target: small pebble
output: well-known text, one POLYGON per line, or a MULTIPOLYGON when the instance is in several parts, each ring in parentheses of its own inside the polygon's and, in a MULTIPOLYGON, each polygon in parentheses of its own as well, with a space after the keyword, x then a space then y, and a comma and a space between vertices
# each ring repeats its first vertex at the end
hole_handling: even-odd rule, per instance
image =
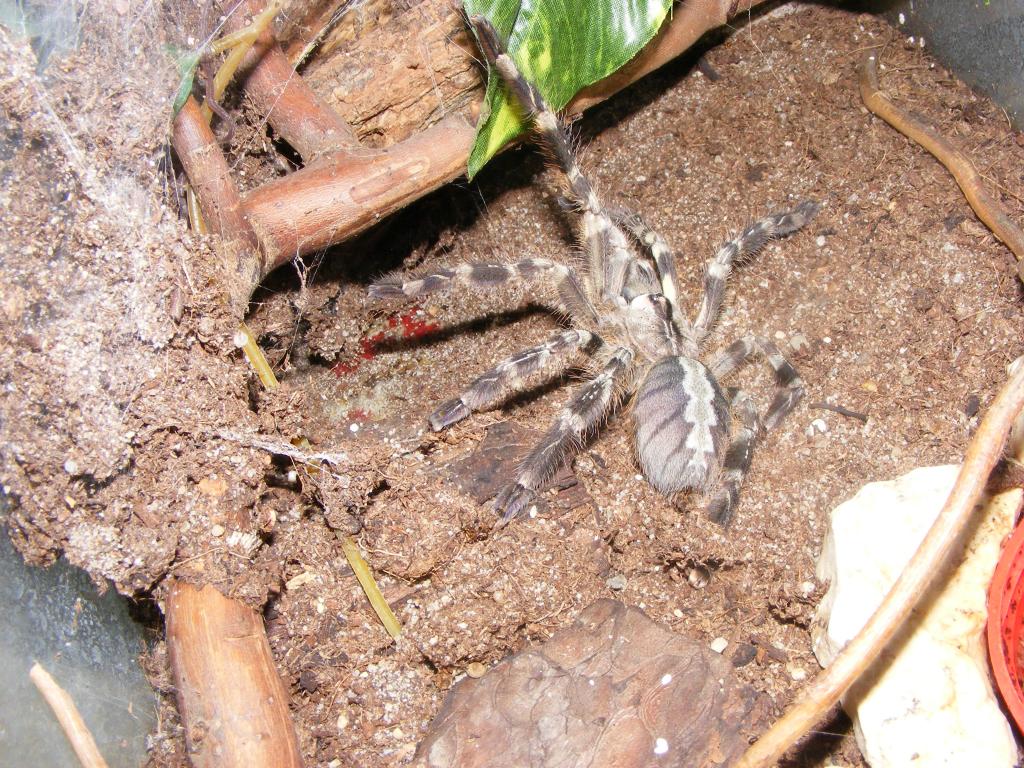
POLYGON ((73 459, 69 458, 65 462, 63 466, 65 472, 70 475, 77 475, 79 471, 79 468, 77 464, 73 459))
POLYGON ((787 669, 792 680, 799 682, 805 680, 807 677, 807 672, 803 667, 793 664, 787 665, 787 669))
POLYGON ((466 671, 467 675, 472 678, 480 678, 486 673, 487 669, 486 665, 478 661, 467 664, 466 671))
POLYGON ((710 643, 710 648, 713 652, 722 654, 728 645, 728 641, 723 637, 717 637, 710 643))
POLYGON ((210 535, 215 538, 222 536, 225 532, 225 528, 219 524, 214 524, 210 529, 210 535))
POLYGON ((704 566, 693 566, 687 570, 687 579, 689 584, 695 589, 703 589, 709 583, 710 577, 709 571, 704 566))
POLYGON ((803 597, 810 597, 815 592, 816 588, 816 584, 812 581, 805 581, 800 584, 799 588, 803 597))
POLYGON ((815 241, 817 247, 822 248, 826 243, 826 237, 823 235, 819 235, 815 241))
POLYGON ((609 588, 616 591, 622 591, 627 585, 627 580, 625 576, 621 574, 615 574, 607 579, 606 583, 609 588))

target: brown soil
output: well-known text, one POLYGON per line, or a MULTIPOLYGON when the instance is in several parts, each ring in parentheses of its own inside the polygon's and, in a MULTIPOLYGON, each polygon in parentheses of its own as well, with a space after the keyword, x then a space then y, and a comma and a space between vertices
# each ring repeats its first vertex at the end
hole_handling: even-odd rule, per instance
MULTIPOLYGON (((157 163, 168 111, 144 98, 173 92, 174 76, 155 48, 190 18, 144 19, 146 45, 111 51, 98 10, 86 13, 81 52, 40 83, 26 46, 3 40, 1 129, 18 151, 1 158, 7 187, 2 242, 19 246, 3 260, 1 437, 3 486, 16 501, 8 522, 22 552, 37 562, 61 552, 136 599, 161 601, 170 575, 204 583, 265 609, 271 644, 292 698, 303 753, 309 765, 384 767, 406 763, 450 686, 474 662, 490 664, 568 624, 594 599, 615 596, 692 639, 724 638, 739 675, 783 709, 817 669, 806 628, 822 589, 813 571, 830 510, 868 481, 892 478, 917 466, 955 462, 1021 345, 1022 296, 1013 258, 978 222, 947 173, 933 158, 863 110, 854 67, 864 47, 884 44, 882 88, 970 151, 987 180, 1021 219, 1020 141, 1001 112, 934 64, 928 53, 876 19, 824 7, 772 12, 741 26, 705 56, 715 79, 682 60, 591 112, 578 126, 586 164, 604 196, 638 209, 677 249, 684 293, 696 303, 704 261, 721 242, 757 216, 812 198, 824 207, 809 229, 770 247, 736 274, 713 350, 748 331, 809 341, 796 361, 809 390, 806 400, 758 450, 736 520, 727 532, 702 519, 699 498, 664 499, 645 484, 631 458, 627 420, 615 419, 575 462, 537 515, 495 534, 478 486, 510 459, 473 453, 494 426, 511 419, 523 444, 553 418, 574 378, 538 381, 531 391, 442 434, 428 433, 424 416, 495 360, 547 337, 558 324, 526 291, 442 296, 418 307, 381 307, 365 299, 367 282, 379 273, 473 260, 565 255, 573 241, 557 202, 557 178, 530 149, 512 150, 485 170, 477 183, 452 185, 413 206, 354 243, 270 278, 248 319, 283 381, 277 393, 261 392, 231 344, 210 243, 189 237, 170 209, 153 204, 164 193, 157 163), (406 631, 395 646, 374 618, 342 554, 338 536, 355 533, 406 631), (290 477, 291 438, 303 436, 334 461, 290 477), (819 407, 834 404, 867 415, 867 423, 819 407)), ((847 722, 838 715, 792 764, 862 765, 847 722)), ((180 765, 185 750, 169 694, 151 764, 180 765)), ((266 156, 239 156, 250 184, 277 172, 266 156)), ((755 366, 741 378, 765 402, 771 387, 766 370, 755 366)), ((147 661, 163 691, 170 694, 160 641, 147 661)))

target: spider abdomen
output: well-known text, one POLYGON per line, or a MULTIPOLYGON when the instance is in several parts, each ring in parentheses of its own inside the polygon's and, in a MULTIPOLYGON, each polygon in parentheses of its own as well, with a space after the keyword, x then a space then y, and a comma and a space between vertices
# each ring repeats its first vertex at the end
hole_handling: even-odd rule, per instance
POLYGON ((716 476, 720 467, 720 459, 729 440, 730 420, 727 401, 720 386, 705 366, 697 360, 682 356, 669 356, 661 359, 651 368, 637 392, 633 407, 637 453, 644 476, 659 491, 669 494, 687 489, 706 487, 716 476))

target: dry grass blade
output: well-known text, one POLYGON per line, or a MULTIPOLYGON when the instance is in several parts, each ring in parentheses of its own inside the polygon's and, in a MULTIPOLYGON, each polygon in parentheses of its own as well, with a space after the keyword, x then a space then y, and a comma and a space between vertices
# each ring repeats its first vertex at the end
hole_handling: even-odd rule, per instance
POLYGON ((278 387, 279 383, 265 356, 248 326, 244 322, 240 324, 236 340, 237 345, 241 348, 258 376, 265 389, 273 390, 278 387))
POLYGON ((859 68, 859 86, 863 102, 868 109, 903 134, 923 147, 941 162, 954 177, 975 213, 1014 254, 1018 261, 1018 273, 1024 280, 1024 233, 1011 218, 1004 206, 985 187, 969 156, 957 148, 928 125, 894 105, 879 89, 877 70, 877 54, 870 49, 865 55, 859 68))
POLYGON ((356 543, 348 535, 341 538, 344 553, 371 605, 387 631, 393 638, 397 638, 401 632, 401 625, 388 604, 374 578, 368 564, 362 556, 356 543))
POLYGON ((953 490, 928 533, 885 599, 861 631, 843 650, 828 669, 811 684, 798 702, 755 743, 748 750, 734 768, 761 768, 774 764, 788 748, 813 727, 877 657, 927 591, 933 576, 968 523, 983 492, 992 470, 1000 459, 1006 439, 1018 413, 1024 408, 1024 366, 1020 366, 997 396, 981 423, 968 448, 953 490))

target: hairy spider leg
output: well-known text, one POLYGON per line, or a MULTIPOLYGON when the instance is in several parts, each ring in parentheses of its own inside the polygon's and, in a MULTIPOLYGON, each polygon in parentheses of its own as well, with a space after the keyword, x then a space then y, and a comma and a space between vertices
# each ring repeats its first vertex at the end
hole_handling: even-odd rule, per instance
POLYGON ((622 380, 630 369, 634 354, 624 346, 610 350, 607 360, 595 377, 580 387, 567 403, 542 439, 526 457, 518 470, 516 481, 503 489, 495 499, 494 509, 502 515, 497 527, 503 526, 526 510, 534 500, 536 492, 550 479, 566 459, 601 422, 616 402, 622 380))
POLYGON ((787 235, 805 226, 816 214, 821 206, 813 202, 805 201, 791 211, 766 217, 752 224, 737 237, 724 244, 708 264, 705 275, 703 297, 693 326, 698 344, 706 338, 719 314, 724 297, 726 284, 733 265, 757 253, 770 239, 787 235))
POLYGON ((804 396, 804 386, 796 370, 774 343, 766 339, 750 335, 742 338, 725 349, 711 366, 712 375, 719 380, 729 375, 760 352, 774 371, 776 393, 763 419, 759 419, 752 398, 740 390, 732 390, 731 405, 740 417, 741 427, 733 437, 724 459, 719 489, 708 505, 706 511, 710 519, 724 526, 729 525, 738 501, 740 488, 751 465, 753 451, 762 429, 766 432, 776 428, 804 396))
POLYGON ((578 276, 571 267, 548 259, 533 258, 510 263, 465 263, 446 268, 440 268, 410 280, 394 275, 380 279, 369 286, 368 295, 374 299, 403 299, 416 298, 453 289, 457 285, 485 291, 511 281, 537 281, 554 276, 558 295, 558 309, 580 324, 595 324, 599 316, 582 287, 578 276))
POLYGON ((678 278, 674 254, 663 237, 656 231, 650 228, 639 214, 626 209, 611 209, 610 214, 616 223, 630 233, 646 250, 655 264, 660 282, 662 295, 667 299, 672 309, 672 317, 677 329, 684 337, 688 335, 689 325, 682 313, 679 301, 678 278))
POLYGON ((774 373, 776 388, 775 397, 766 412, 762 422, 766 431, 776 428, 801 400, 805 393, 804 384, 794 367, 774 343, 767 339, 751 335, 747 335, 733 343, 720 354, 710 367, 713 376, 720 381, 761 352, 774 373))
POLYGON ((592 296, 613 299, 620 295, 626 278, 627 267, 634 257, 625 234, 614 222, 603 206, 591 183, 582 172, 574 154, 563 123, 551 109, 535 86, 524 78, 505 49, 492 25, 482 16, 474 15, 468 19, 475 30, 483 54, 499 74, 532 123, 533 127, 566 177, 570 202, 582 211, 581 236, 587 256, 584 278, 592 296))
POLYGON ((433 431, 439 431, 468 417, 472 412, 484 409, 496 403, 506 393, 521 387, 528 376, 550 366, 555 360, 602 342, 595 334, 585 330, 571 329, 556 334, 542 344, 517 352, 477 378, 459 397, 444 402, 428 418, 433 431))
POLYGON ((750 468, 760 426, 755 404, 750 396, 738 389, 730 391, 730 405, 733 412, 739 414, 740 426, 733 435, 723 462, 719 488, 706 507, 706 513, 709 519, 725 527, 731 522, 738 501, 740 488, 750 468))

